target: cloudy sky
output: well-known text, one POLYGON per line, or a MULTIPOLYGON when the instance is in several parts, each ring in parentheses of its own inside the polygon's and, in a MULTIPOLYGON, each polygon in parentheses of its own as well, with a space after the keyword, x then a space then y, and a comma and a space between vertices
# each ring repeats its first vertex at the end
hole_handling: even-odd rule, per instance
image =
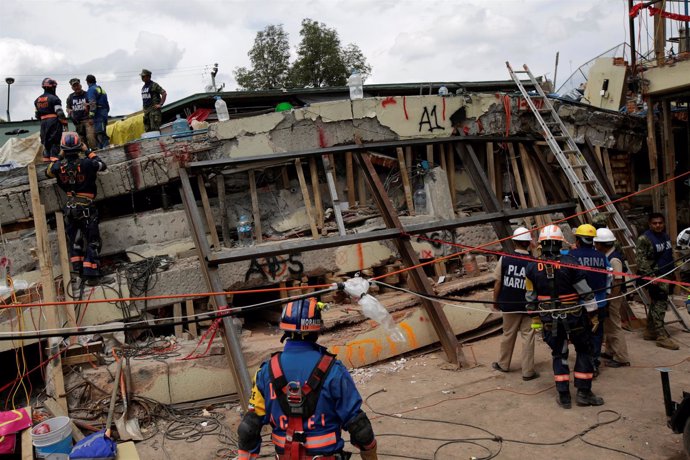
POLYGON ((204 90, 210 81, 209 69, 215 61, 221 66, 217 81, 226 83, 226 90, 237 88, 232 73, 233 68, 250 65, 247 55, 257 32, 269 24, 282 24, 289 35, 293 53, 299 41, 300 22, 304 17, 320 21, 337 30, 343 44, 354 43, 359 45, 374 70, 367 83, 502 80, 508 78, 504 63, 507 59, 515 65, 528 63, 535 73, 553 75, 555 53, 560 50, 559 80, 596 55, 626 40, 626 0, 300 0, 136 0, 91 0, 74 1, 2 0, 0 10, 0 116, 5 119, 7 106, 5 77, 14 77, 16 81, 11 88, 10 114, 13 121, 33 117, 33 101, 41 92, 40 83, 48 75, 58 81, 58 94, 64 102, 70 91, 68 80, 75 75, 83 80, 86 74, 93 73, 109 95, 112 115, 129 114, 141 108, 139 71, 143 66, 153 71, 153 78, 167 90, 170 102, 204 90))

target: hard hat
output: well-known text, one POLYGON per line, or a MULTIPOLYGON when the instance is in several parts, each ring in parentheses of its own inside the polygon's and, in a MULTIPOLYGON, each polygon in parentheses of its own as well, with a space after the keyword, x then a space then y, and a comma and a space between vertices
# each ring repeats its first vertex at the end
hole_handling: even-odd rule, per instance
POLYGON ((151 71, 146 69, 142 69, 140 76, 151 76, 152 74, 152 72, 151 71))
POLYGON ((525 227, 518 227, 513 233, 512 240, 517 241, 526 241, 531 242, 532 240, 531 234, 529 230, 525 227))
POLYGON ((586 237, 592 238, 596 236, 597 234, 596 228, 592 225, 588 224, 583 224, 579 226, 578 226, 575 232, 576 237, 577 236, 586 237))
POLYGON ((683 249, 687 249, 690 245, 690 228, 686 228, 679 233, 677 237, 677 246, 678 246, 683 249))
POLYGON ((539 235, 538 242, 546 241, 548 240, 552 240, 564 242, 565 239, 561 230, 558 226, 554 225, 548 225, 542 229, 539 235))
POLYGON ((67 153, 80 151, 82 147, 82 142, 79 135, 75 132, 64 132, 62 135, 60 146, 63 151, 67 153))
POLYGON ((80 83, 80 79, 78 78, 73 78, 69 80, 70 87, 76 84, 80 83))
POLYGON ((57 86, 57 81, 51 78, 47 77, 43 79, 41 86, 43 88, 56 88, 57 86))
POLYGON ((613 233, 610 229, 606 228, 600 228, 596 230, 596 235, 593 239, 594 242, 603 243, 615 243, 616 239, 613 233))
POLYGON ((322 327, 322 323, 321 310, 317 304, 317 298, 311 297, 306 299, 298 300, 286 304, 283 309, 279 326, 281 330, 289 332, 319 332, 322 327))

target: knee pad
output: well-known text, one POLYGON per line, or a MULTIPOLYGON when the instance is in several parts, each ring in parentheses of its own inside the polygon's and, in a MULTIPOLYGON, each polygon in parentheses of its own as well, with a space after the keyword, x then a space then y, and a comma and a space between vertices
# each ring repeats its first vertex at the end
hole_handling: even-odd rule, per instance
POLYGON ((238 428, 238 447, 242 450, 250 451, 256 448, 261 442, 261 433, 262 423, 261 418, 253 412, 247 412, 243 418, 238 428))
POLYGON ((362 411, 349 422, 345 427, 350 434, 352 444, 361 449, 365 450, 370 447, 375 440, 375 436, 370 422, 365 412, 362 411))

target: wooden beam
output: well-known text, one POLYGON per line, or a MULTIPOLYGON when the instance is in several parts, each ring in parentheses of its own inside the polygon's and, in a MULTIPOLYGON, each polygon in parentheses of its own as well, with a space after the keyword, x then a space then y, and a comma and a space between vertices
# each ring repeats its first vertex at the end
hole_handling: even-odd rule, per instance
MULTIPOLYGON (((176 323, 182 319, 182 306, 180 302, 173 303, 173 319, 176 323)), ((174 327, 174 333, 176 338, 181 338, 183 333, 183 324, 175 324, 174 327)))
MULTIPOLYGON (((522 144, 518 144, 518 149, 519 147, 521 161, 525 175, 529 191, 529 198, 532 207, 536 207, 547 204, 545 197, 542 198, 543 191, 538 188, 539 186, 536 172, 531 163, 526 150, 522 144)), ((550 223, 550 218, 542 216, 536 216, 535 219, 540 229, 550 223)))
POLYGON ((210 233, 213 247, 218 251, 220 248, 220 243, 208 197, 205 185, 203 174, 197 174, 197 182, 208 229, 210 233))
POLYGON ((347 188, 348 204, 350 208, 354 207, 356 204, 356 195, 354 175, 353 165, 353 161, 352 152, 346 152, 345 156, 346 168, 346 180, 347 188))
POLYGON ((318 227, 323 230, 324 228, 324 209, 321 192, 316 158, 312 156, 313 157, 309 157, 309 161, 310 175, 312 187, 312 191, 314 195, 314 204, 317 222, 318 227))
MULTIPOLYGON (((663 122, 662 129, 664 157, 664 176, 665 180, 671 179, 675 174, 675 145, 672 124, 672 117, 670 103, 669 99, 663 99, 661 103, 662 107, 663 122)), ((677 235, 677 220, 676 197, 676 185, 675 181, 671 181, 666 184, 666 199, 663 201, 666 209, 666 218, 667 232, 671 235, 677 235)))
MULTIPOLYGON (((511 164, 513 172, 514 180, 517 188, 518 194, 518 198, 520 203, 520 207, 524 209, 528 207, 526 197, 524 191, 522 177, 520 172, 515 154, 515 150, 513 144, 508 143, 509 158, 511 164)), ((526 218, 525 221, 530 223, 527 225, 531 225, 531 221, 526 218)))
POLYGON ((261 217, 258 198, 255 176, 255 171, 251 169, 248 173, 248 178, 250 187, 250 191, 252 206, 252 211, 254 223, 254 228, 255 238, 257 243, 262 243, 263 239, 262 234, 262 230, 261 217))
POLYGON ((450 145, 448 149, 445 149, 445 145, 441 143, 442 151, 443 153, 444 149, 447 156, 447 163, 448 171, 447 171, 449 187, 453 209, 455 209, 457 203, 456 190, 456 169, 455 156, 450 145))
MULTIPOLYGON (((43 402, 44 407, 54 416, 69 416, 69 415, 66 409, 64 409, 62 405, 51 398, 46 398, 43 402)), ((84 434, 81 431, 71 420, 70 422, 70 427, 73 439, 77 442, 85 438, 84 434)))
POLYGON ((358 169, 357 178, 358 198, 358 202, 360 207, 366 206, 367 202, 367 195, 364 174, 360 171, 358 169))
MULTIPOLYGON (((190 318, 195 314, 194 303, 192 299, 187 299, 185 302, 185 309, 187 317, 190 318)), ((188 324, 188 329, 190 333, 194 338, 198 337, 198 331, 196 322, 190 321, 188 324)))
MULTIPOLYGON (((35 164, 29 164, 27 170, 30 188, 32 211, 36 232, 37 252, 40 268, 43 298, 44 302, 56 302, 56 298, 51 251, 48 239, 48 233, 44 207, 41 203, 35 164)), ((61 356, 59 352, 60 338, 50 338, 48 342, 49 346, 48 354, 55 357, 46 367, 46 392, 57 400, 60 407, 67 413, 68 409, 64 385, 64 379, 62 371, 61 356)), ((54 307, 40 308, 46 319, 46 329, 58 329, 57 311, 54 307)), ((23 347, 23 341, 18 345, 23 347)))
POLYGON ((494 146, 492 142, 487 142, 486 145, 487 169, 488 177, 491 187, 494 193, 498 196, 497 181, 496 170, 496 166, 494 150, 494 146))
MULTIPOLYGON (((647 114, 647 138, 648 156, 650 171, 651 185, 656 185, 659 183, 658 168, 657 144, 654 117, 654 101, 650 96, 647 102, 648 107, 647 114)), ((659 188, 655 188, 651 191, 653 207, 653 211, 657 212, 661 210, 661 200, 659 188)))
POLYGON ((306 211, 313 238, 317 240, 320 236, 317 226, 312 207, 311 200, 302 168, 302 164, 300 159, 296 159, 295 164, 297 175, 304 201, 306 211))
MULTIPOLYGON (((30 427, 21 431, 21 460, 34 460, 33 452, 33 448, 32 439, 31 433, 32 427, 30 427)), ((31 406, 26 406, 25 408, 30 421, 32 418, 31 406)))
POLYGON ((218 174, 216 177, 217 192, 219 203, 221 230, 221 232, 223 243, 226 247, 230 247, 231 241, 229 233, 228 218, 226 196, 225 178, 223 174, 218 174))
POLYGON ((609 152, 607 148, 602 148, 602 157, 604 170, 607 177, 611 185, 612 190, 613 194, 616 194, 615 184, 615 180, 612 169, 611 165, 609 152))
POLYGON ((412 198, 412 194, 410 180, 406 164, 405 155, 402 148, 398 148, 396 149, 398 160, 400 173, 403 185, 404 193, 407 206, 409 214, 413 216, 415 215, 415 211, 412 198))
POLYGON ((335 165, 333 155, 329 154, 323 154, 321 157, 327 181, 329 193, 332 201, 334 213, 338 230, 340 235, 345 235, 346 231, 344 221, 342 217, 342 210, 340 205, 340 201, 336 187, 335 176, 335 165))
POLYGON ((426 158, 429 165, 429 168, 433 168, 434 164, 435 164, 434 159, 434 146, 433 144, 429 144, 427 145, 426 146, 426 158))
MULTIPOLYGON (((58 211, 55 215, 57 227, 58 250, 62 275, 63 290, 65 293, 65 299, 67 302, 70 298, 69 294, 71 287, 71 266, 69 260, 68 250, 64 220, 64 216, 62 212, 58 211)), ((70 303, 61 307, 68 328, 77 326, 74 304, 70 303)), ((77 337, 72 335, 69 339, 71 344, 77 343, 77 337)))

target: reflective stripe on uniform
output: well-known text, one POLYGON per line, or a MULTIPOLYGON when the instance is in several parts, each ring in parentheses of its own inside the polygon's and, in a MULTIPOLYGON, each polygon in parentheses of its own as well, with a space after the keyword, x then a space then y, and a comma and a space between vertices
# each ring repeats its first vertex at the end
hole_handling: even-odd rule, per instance
POLYGON ((70 258, 70 262, 82 262, 84 259, 84 257, 82 256, 74 256, 70 258))
POLYGON ((237 459, 240 460, 247 460, 254 459, 258 458, 258 454, 247 452, 249 451, 239 450, 237 459))
POLYGON ((40 119, 42 120, 46 119, 57 118, 57 114, 49 114, 47 115, 42 115, 40 119))
POLYGON ((565 382, 569 381, 569 374, 562 374, 560 375, 554 375, 554 380, 557 382, 565 382))
MULTIPOLYGON (((307 436, 304 445, 307 449, 313 449, 325 447, 336 444, 337 442, 337 438, 335 433, 329 433, 324 435, 311 436, 307 436)), ((284 448, 286 441, 286 437, 282 436, 272 433, 272 441, 276 447, 284 448)))
MULTIPOLYGON (((576 301, 578 298, 578 294, 565 294, 563 295, 559 295, 557 299, 563 302, 568 301, 576 301)), ((552 299, 552 297, 550 296, 539 296, 537 297, 539 301, 547 301, 552 299)))
POLYGON ((97 269, 98 268, 98 264, 90 262, 85 261, 83 262, 83 266, 84 268, 88 268, 97 269))
POLYGON ((578 372, 574 372, 574 377, 578 379, 586 380, 590 380, 593 379, 594 375, 593 373, 586 373, 578 372))

